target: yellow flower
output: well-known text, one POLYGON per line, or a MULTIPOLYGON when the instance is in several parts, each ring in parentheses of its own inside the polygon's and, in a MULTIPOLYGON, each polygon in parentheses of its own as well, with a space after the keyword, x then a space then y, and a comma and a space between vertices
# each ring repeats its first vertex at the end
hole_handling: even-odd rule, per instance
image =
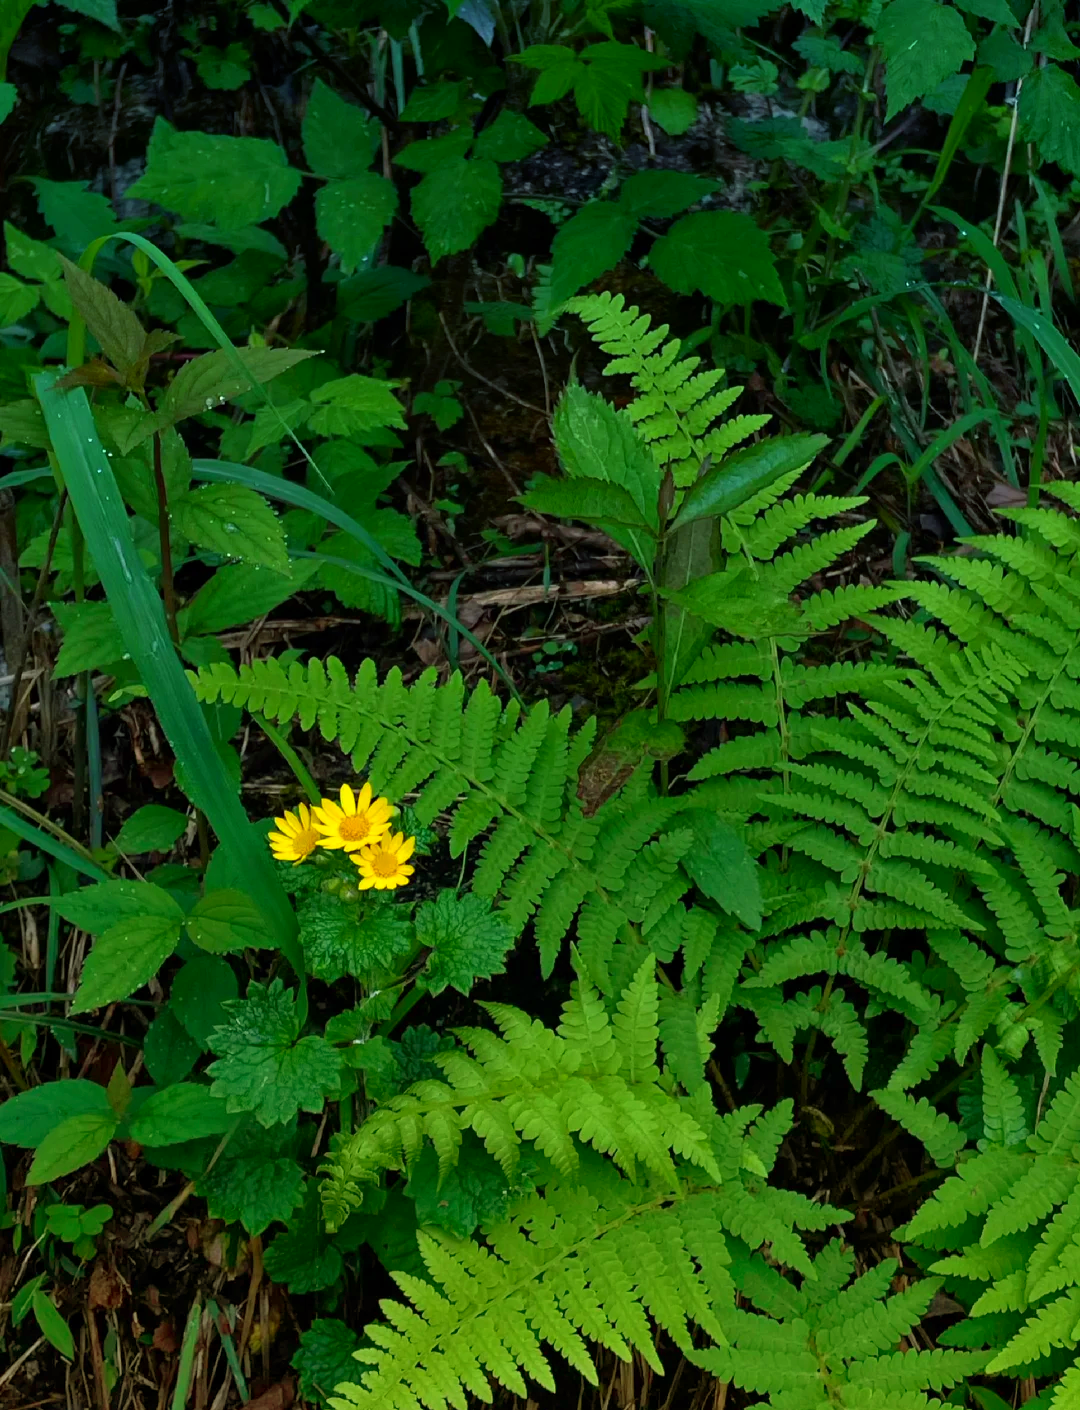
POLYGON ((404 838, 401 832, 384 837, 373 845, 364 847, 353 859, 358 867, 360 874, 359 889, 389 890, 408 884, 415 868, 406 864, 415 849, 415 837, 404 838))
POLYGON ((275 819, 279 830, 268 835, 270 846, 275 858, 280 861, 290 861, 295 865, 301 863, 316 849, 321 840, 315 826, 315 816, 307 804, 300 803, 296 812, 286 811, 283 817, 275 819))
POLYGON ((315 824, 320 834, 320 845, 329 849, 343 849, 350 853, 376 842, 388 831, 394 810, 385 798, 373 799, 371 785, 366 783, 356 795, 348 784, 340 787, 340 805, 331 800, 324 799, 315 811, 315 824))

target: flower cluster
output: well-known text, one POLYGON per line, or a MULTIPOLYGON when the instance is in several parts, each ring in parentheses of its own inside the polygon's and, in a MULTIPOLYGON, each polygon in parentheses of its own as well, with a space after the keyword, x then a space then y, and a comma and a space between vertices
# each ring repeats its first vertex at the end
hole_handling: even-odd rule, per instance
POLYGON ((314 808, 304 804, 276 819, 278 830, 268 834, 270 846, 276 860, 300 864, 318 848, 344 851, 359 869, 359 890, 389 890, 408 884, 415 868, 407 864, 415 849, 415 837, 405 838, 402 832, 392 832, 392 820, 397 810, 384 797, 374 798, 370 784, 366 783, 357 793, 347 784, 341 786, 338 801, 323 798, 314 808))

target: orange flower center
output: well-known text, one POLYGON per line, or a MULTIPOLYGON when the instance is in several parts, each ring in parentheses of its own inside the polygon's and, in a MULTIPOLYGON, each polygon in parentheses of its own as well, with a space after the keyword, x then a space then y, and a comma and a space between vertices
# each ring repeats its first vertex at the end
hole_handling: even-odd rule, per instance
POLYGON ((314 829, 310 828, 295 835, 293 842, 295 849, 309 852, 315 850, 322 839, 314 829))
POLYGON ((359 841, 366 837, 371 830, 371 826, 366 814, 357 814, 350 816, 346 816, 342 819, 339 830, 341 838, 346 841, 359 841))
POLYGON ((379 877, 388 878, 396 874, 398 867, 398 860, 395 854, 385 850, 380 850, 375 853, 371 860, 372 869, 379 877))

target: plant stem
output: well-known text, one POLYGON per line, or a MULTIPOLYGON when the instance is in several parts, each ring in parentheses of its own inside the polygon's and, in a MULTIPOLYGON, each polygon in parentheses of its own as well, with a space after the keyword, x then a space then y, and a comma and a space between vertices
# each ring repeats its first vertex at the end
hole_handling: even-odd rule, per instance
POLYGON ((180 642, 177 620, 177 609, 171 549, 167 490, 163 471, 160 433, 155 431, 153 437, 153 466, 158 503, 158 525, 163 597, 168 627, 174 645, 178 647, 180 642))
POLYGON ((14 665, 10 699, 0 747, 0 756, 7 758, 10 750, 18 709, 22 678, 29 653, 37 614, 49 575, 56 544, 67 504, 67 493, 65 489, 61 494, 53 522, 45 555, 28 611, 21 641, 18 661, 14 665))

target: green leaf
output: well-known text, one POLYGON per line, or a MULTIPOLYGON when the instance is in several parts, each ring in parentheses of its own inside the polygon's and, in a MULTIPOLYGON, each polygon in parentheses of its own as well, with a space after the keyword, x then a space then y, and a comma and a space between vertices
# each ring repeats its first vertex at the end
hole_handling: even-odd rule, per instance
POLYGON ((691 486, 673 523, 673 527, 679 527, 701 518, 727 515, 782 476, 805 467, 828 442, 827 436, 802 433, 794 436, 772 437, 741 449, 725 457, 719 464, 712 466, 691 486))
POLYGON ((346 318, 365 323, 373 322, 386 316, 429 285, 430 281, 425 277, 408 270, 385 264, 377 269, 363 270, 342 281, 336 286, 338 309, 346 318))
POLYGON ((431 949, 425 968, 417 980, 418 986, 437 996, 448 986, 467 996, 476 982, 504 972, 506 955, 514 943, 513 934, 500 915, 492 912, 489 900, 470 893, 460 896, 452 889, 444 889, 435 901, 422 904, 415 913, 416 936, 420 944, 431 949))
POLYGON ((70 1013, 85 1012, 128 997, 152 978, 173 952, 180 938, 180 908, 176 906, 176 918, 145 914, 132 917, 104 931, 97 939, 83 966, 80 986, 73 999, 70 1013))
POLYGON ((69 318, 71 313, 71 301, 64 284, 61 258, 57 250, 44 243, 30 238, 6 221, 4 227, 7 262, 13 272, 25 278, 41 282, 45 287, 41 294, 48 308, 60 318, 69 318))
POLYGON ((116 0, 60 0, 65 9, 85 16, 119 32, 121 28, 117 15, 116 0))
MULTIPOLYGON (((574 95, 579 111, 592 127, 618 141, 631 101, 644 102, 642 75, 646 70, 666 67, 666 61, 639 49, 633 45, 608 42, 589 46, 580 52, 573 80, 574 95)), ((534 91, 533 102, 538 101, 534 91)))
POLYGON ((453 1166, 441 1180, 438 1156, 432 1144, 425 1144, 417 1157, 410 1162, 405 1194, 415 1202, 417 1224, 438 1227, 461 1239, 470 1239, 478 1226, 498 1223, 506 1215, 511 1196, 505 1174, 476 1138, 468 1132, 453 1166))
POLYGON ((18 96, 18 91, 13 84, 6 82, 0 82, 0 124, 8 117, 14 109, 18 96))
POLYGON ((150 804, 140 808, 125 821, 115 839, 115 844, 122 853, 136 856, 154 851, 167 851, 183 835, 188 823, 188 815, 172 808, 150 804))
POLYGON ((105 668, 121 660, 125 653, 124 639, 116 623, 111 605, 107 602, 56 603, 50 606, 62 633, 62 645, 53 670, 54 677, 62 677, 105 668))
POLYGON ((677 293, 690 293, 697 289, 721 304, 742 305, 760 299, 785 307, 787 303, 766 235, 749 216, 737 211, 708 211, 683 216, 652 248, 648 261, 655 273, 677 293))
POLYGON ((22 1147, 37 1148, 56 1127, 75 1116, 112 1116, 112 1110, 104 1087, 84 1079, 57 1079, 32 1088, 9 1098, 0 1105, 0 1141, 22 1147))
POLYGON ((77 265, 60 256, 66 285, 73 305, 99 343, 106 358, 125 377, 137 367, 143 357, 147 334, 137 315, 106 286, 77 265))
POLYGON ((318 233, 340 257, 342 272, 349 274, 370 255, 397 209, 397 194, 394 185, 383 176, 372 172, 365 172, 350 179, 329 182, 316 193, 316 220, 318 233))
POLYGON ((886 59, 887 121, 921 97, 931 92, 975 55, 975 45, 958 10, 938 0, 889 0, 876 27, 875 38, 882 48, 886 59))
POLYGON ((762 914, 762 897, 759 868, 737 831, 714 814, 692 808, 679 819, 693 829, 697 844, 683 857, 683 865, 703 892, 752 931, 760 929, 762 914))
POLYGON ((315 977, 333 983, 347 975, 357 978, 379 975, 388 970, 396 974, 399 962, 415 950, 415 935, 411 922, 388 907, 359 918, 355 908, 326 893, 316 892, 301 903, 298 914, 301 941, 308 966, 315 977))
POLYGON ((320 1036, 300 1037, 300 1023, 294 992, 285 989, 281 979, 273 979, 268 985, 252 984, 247 999, 229 1002, 227 1022, 211 1034, 211 1047, 219 1056, 208 1070, 213 1079, 215 1092, 226 1099, 229 1112, 250 1111, 265 1128, 288 1121, 300 1110, 320 1112, 327 1097, 339 1088, 341 1056, 320 1036))
POLYGON ((519 500, 526 506, 540 513, 607 526, 611 525, 640 532, 654 538, 656 533, 646 520, 629 492, 616 484, 588 479, 557 480, 545 475, 537 475, 519 500))
POLYGON ((434 172, 453 158, 464 157, 472 146, 473 136, 470 129, 464 127, 442 136, 410 143, 393 158, 395 164, 423 173, 434 172))
POLYGON ((40 303, 42 290, 37 286, 25 284, 8 273, 0 273, 0 326, 8 326, 18 323, 40 303))
POLYGON ((465 83, 448 81, 440 81, 415 88, 401 112, 400 120, 407 123, 443 121, 455 117, 461 109, 465 94, 465 83))
POLYGON ((96 934, 127 920, 143 916, 152 916, 179 922, 182 918, 182 912, 173 897, 160 887, 145 881, 110 880, 55 897, 52 904, 62 917, 83 930, 96 934))
POLYGON ((243 44, 233 43, 222 49, 207 45, 201 46, 195 55, 196 69, 199 77, 208 89, 220 91, 234 91, 250 79, 249 51, 243 44))
POLYGON ((496 219, 501 204, 503 188, 499 169, 494 161, 480 158, 470 160, 456 155, 430 171, 412 191, 411 210, 433 264, 450 254, 469 248, 485 228, 496 219))
POLYGON ((693 95, 680 88, 654 89, 648 100, 648 109, 650 116, 664 132, 671 136, 680 136, 685 134, 698 119, 698 103, 693 95))
POLYGON ((625 412, 618 410, 602 396, 589 392, 579 383, 573 382, 567 387, 556 409, 553 428, 556 448, 563 468, 569 477, 613 482, 627 491, 649 525, 658 526, 658 498, 661 480, 659 468, 625 412))
POLYGON ((178 623, 182 637, 205 633, 217 633, 245 623, 270 612, 298 592, 317 570, 318 565, 311 562, 298 562, 291 565, 291 577, 272 571, 257 564, 230 564, 219 568, 178 615, 178 623))
POLYGON ((231 1223, 238 1222, 252 1235, 262 1234, 274 1222, 285 1223, 301 1198, 304 1187, 304 1173, 294 1157, 295 1129, 265 1131, 249 1120, 232 1138, 216 1164, 196 1180, 196 1192, 207 1200, 209 1216, 231 1223))
POLYGON ((358 1336, 342 1321, 332 1318, 315 1318, 300 1335, 299 1346, 292 1356, 291 1365, 299 1374, 301 1394, 308 1400, 318 1400, 324 1406, 328 1406, 337 1386, 348 1381, 354 1381, 358 1373, 358 1363, 353 1355, 359 1344, 358 1336))
POLYGON ((543 132, 522 115, 505 108, 499 112, 494 122, 480 132, 473 146, 473 156, 501 163, 521 160, 546 145, 550 139, 543 132))
POLYGON ((1035 144, 1042 161, 1056 163, 1074 176, 1080 175, 1080 88, 1068 72, 1057 64, 1051 63, 1037 69, 1026 78, 1018 100, 1020 129, 1024 139, 1035 144))
MULTIPOLYGON (((74 1360, 75 1351, 72 1334, 67 1324, 51 1299, 42 1288, 38 1288, 33 1292, 32 1305, 35 1318, 42 1333, 52 1346, 64 1357, 69 1360, 74 1360)), ((73 7, 69 0, 64 0, 69 7, 73 7)))
POLYGON ((126 191, 126 198, 152 201, 192 222, 206 221, 228 230, 258 224, 273 217, 296 195, 301 183, 301 174, 288 166, 285 154, 276 143, 263 139, 214 135, 201 132, 180 132, 158 116, 150 138, 145 174, 126 191))
POLYGON ((718 189, 718 183, 712 179, 672 170, 657 170, 635 173, 623 182, 618 195, 618 204, 641 219, 652 218, 664 219, 676 215, 718 189))
POLYGON ((170 1007, 160 1010, 148 1028, 143 1044, 143 1051, 146 1068, 157 1087, 168 1087, 183 1080, 192 1070, 202 1051, 199 1044, 187 1033, 170 1007))
POLYGON ((206 951, 221 954, 251 948, 255 949, 272 947, 273 939, 267 935, 264 916, 246 894, 239 890, 223 889, 210 892, 197 903, 187 918, 186 927, 192 941, 206 951))
POLYGON ((369 167, 379 146, 379 125, 370 119, 362 109, 346 101, 325 84, 322 79, 317 78, 307 103, 302 125, 302 138, 305 157, 312 170, 321 177, 344 179, 358 176, 369 167))
POLYGON ((330 1287, 342 1276, 343 1259, 336 1245, 337 1237, 328 1235, 322 1213, 321 1202, 317 1185, 311 1182, 299 1207, 289 1216, 287 1232, 276 1237, 264 1254, 267 1273, 274 1283, 286 1286, 293 1295, 316 1292, 330 1287))
POLYGON ((117 221, 110 202, 101 194, 89 191, 87 181, 57 182, 34 176, 30 181, 34 187, 40 212, 45 222, 53 228, 61 245, 78 258, 87 246, 98 237, 117 231, 117 221))
POLYGON ((621 202, 598 201, 584 207, 561 226, 554 239, 551 278, 551 297, 557 305, 563 303, 582 287, 614 267, 629 249, 637 227, 638 217, 634 212, 625 208, 621 202))
POLYGON ((217 409, 225 402, 249 393, 255 385, 264 385, 299 363, 317 355, 314 351, 260 347, 234 348, 232 356, 221 348, 186 362, 170 383, 159 406, 156 424, 172 425, 183 419, 217 409), (236 364, 237 357, 243 365, 243 373, 236 364))
POLYGON ((406 428, 402 404, 393 393, 399 382, 368 377, 358 373, 322 384, 310 394, 317 407, 309 422, 311 429, 320 435, 349 437, 388 427, 406 428))
POLYGON ((227 1004, 238 997, 238 986, 234 970, 225 960, 202 953, 189 960, 173 978, 170 993, 169 1008, 192 1039, 204 1051, 214 1029, 228 1021, 227 1004))
POLYGON ((265 567, 283 575, 288 575, 290 565, 283 524, 260 494, 241 486, 217 484, 190 489, 172 504, 172 517, 178 531, 199 546, 229 557, 265 567))
POLYGON ((52 1129, 37 1146, 36 1153, 26 1179, 28 1185, 45 1184, 81 1168, 96 1159, 106 1149, 116 1130, 118 1123, 115 1113, 109 1112, 91 1112, 70 1116, 52 1129))
POLYGON ((137 1115, 129 1124, 129 1132, 132 1139, 146 1146, 161 1147, 224 1133, 236 1124, 236 1118, 228 1113, 224 1103, 209 1087, 195 1083, 180 1082, 155 1092, 144 1102, 137 1115))

